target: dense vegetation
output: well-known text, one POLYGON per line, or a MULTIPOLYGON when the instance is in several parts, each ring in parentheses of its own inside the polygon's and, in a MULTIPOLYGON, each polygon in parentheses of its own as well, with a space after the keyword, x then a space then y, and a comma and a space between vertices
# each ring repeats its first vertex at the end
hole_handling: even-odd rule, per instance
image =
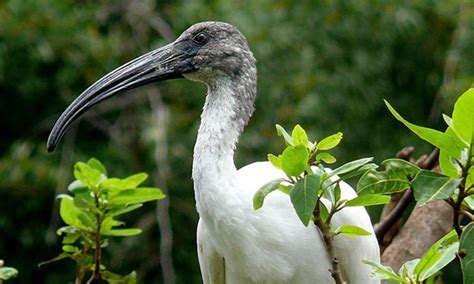
MULTIPOLYGON (((299 122, 314 137, 323 137, 339 131, 344 132, 344 142, 338 146, 337 155, 345 161, 372 155, 377 162, 392 156, 403 146, 414 145, 420 154, 429 151, 429 147, 397 125, 382 103, 384 97, 411 121, 444 130, 441 113, 450 113, 456 97, 469 87, 474 79, 474 6, 468 1, 350 1, 255 1, 117 1, 12 0, 0 2, 0 190, 0 257, 7 265, 18 268, 20 275, 10 283, 63 283, 74 276, 74 264, 62 261, 39 269, 36 264, 53 257, 60 248, 55 232, 61 225, 56 194, 66 191, 73 178, 70 171, 74 162, 96 156, 117 177, 144 170, 154 177, 145 184, 168 190, 169 213, 173 235, 172 255, 178 283, 200 282, 196 253, 194 229, 197 221, 190 176, 193 145, 206 88, 190 81, 171 82, 136 90, 133 94, 116 98, 96 108, 69 131, 60 148, 52 155, 46 153, 45 144, 48 132, 58 115, 73 98, 107 71, 147 51, 167 43, 192 23, 205 20, 219 20, 233 23, 245 34, 258 62, 259 82, 256 112, 241 139, 235 160, 238 166, 266 158, 266 153, 277 153, 282 142, 273 135, 276 122, 288 128, 299 122)), ((144 230, 140 236, 110 242, 108 250, 116 252, 107 262, 110 270, 125 274, 136 269, 140 283, 162 282, 160 241, 169 231, 158 226, 157 217, 166 225, 167 202, 158 208, 153 204, 148 204, 136 214, 130 213, 128 225, 144 230)))

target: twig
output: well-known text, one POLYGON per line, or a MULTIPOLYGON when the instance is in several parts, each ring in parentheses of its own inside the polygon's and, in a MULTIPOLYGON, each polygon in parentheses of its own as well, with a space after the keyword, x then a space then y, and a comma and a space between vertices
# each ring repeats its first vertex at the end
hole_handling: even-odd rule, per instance
POLYGON ((342 277, 342 274, 339 265, 339 261, 337 257, 334 245, 334 236, 335 235, 331 234, 329 223, 330 225, 331 218, 335 212, 335 208, 332 208, 330 213, 326 221, 327 222, 321 222, 320 214, 320 201, 321 197, 319 195, 315 209, 313 213, 314 217, 314 223, 321 231, 326 247, 326 249, 331 259, 332 269, 330 269, 331 276, 334 278, 336 284, 341 284, 345 283, 342 277))
POLYGON ((408 207, 413 197, 413 191, 409 188, 403 195, 400 199, 397 204, 393 209, 393 210, 388 213, 381 222, 374 225, 374 230, 378 240, 381 244, 386 233, 403 215, 405 211, 408 207))
MULTIPOLYGON (((102 216, 99 214, 96 215, 96 219, 97 225, 95 235, 95 260, 94 258, 95 265, 93 274, 87 283, 90 284, 98 282, 99 279, 100 281, 101 275, 100 271, 101 261, 101 244, 100 233, 102 220, 102 216)), ((99 208, 99 196, 95 194, 95 199, 96 207, 99 208)))
MULTIPOLYGON (((413 198, 413 191, 409 188, 403 195, 400 199, 397 204, 379 223, 374 226, 374 230, 378 240, 380 244, 381 243, 385 235, 391 228, 403 215, 405 211, 408 207, 410 203, 413 198)), ((427 158, 421 159, 416 162, 417 166, 423 169, 432 169, 436 164, 438 160, 439 156, 439 149, 435 148, 432 152, 427 158)), ((413 148, 405 148, 397 154, 397 157, 403 157, 406 161, 410 157, 405 155, 407 154, 411 155, 413 148)))

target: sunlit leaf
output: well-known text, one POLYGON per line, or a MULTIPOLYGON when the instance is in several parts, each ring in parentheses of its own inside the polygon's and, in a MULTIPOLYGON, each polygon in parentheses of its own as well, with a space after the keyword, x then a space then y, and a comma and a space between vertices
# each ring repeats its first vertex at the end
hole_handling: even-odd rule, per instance
POLYGON ((390 199, 390 196, 386 195, 372 194, 368 194, 366 195, 362 195, 350 200, 345 203, 345 206, 349 207, 360 206, 371 206, 376 205, 385 204, 389 203, 390 199))
POLYGON ((273 191, 278 189, 280 184, 285 180, 281 178, 280 179, 276 179, 268 182, 261 187, 255 194, 253 198, 253 204, 254 210, 256 210, 262 207, 266 196, 273 191))
POLYGON ((474 283, 474 222, 470 222, 464 229, 460 239, 458 258, 460 259, 464 282, 462 283, 474 283))
POLYGON ((474 88, 470 88, 459 97, 455 103, 452 116, 453 124, 456 133, 460 135, 463 140, 469 143, 472 141, 473 130, 474 124, 474 88))
POLYGON ((60 210, 60 215, 62 219, 66 224, 77 227, 82 228, 89 227, 93 227, 94 222, 86 213, 79 208, 75 206, 73 198, 66 196, 61 197, 60 210))
POLYGON ((0 267, 0 280, 7 280, 16 277, 18 274, 18 270, 14 269, 16 268, 8 267, 0 267))
POLYGON ((81 182, 83 184, 91 188, 95 188, 101 180, 101 172, 95 169, 90 167, 89 165, 82 162, 79 162, 75 164, 74 169, 74 174, 75 178, 81 182))
POLYGON ((459 243, 457 235, 454 230, 447 234, 430 247, 427 251, 422 257, 419 262, 415 267, 414 272, 417 276, 419 281, 422 281, 430 277, 440 270, 452 261, 455 257, 455 255, 459 247, 459 243))
POLYGON ((140 234, 142 231, 141 229, 135 228, 130 228, 126 229, 113 229, 106 231, 100 233, 104 235, 107 236, 132 236, 140 234))
POLYGON ((107 213, 108 216, 116 216, 130 212, 139 208, 143 206, 143 204, 142 204, 138 203, 140 204, 126 205, 120 205, 112 207, 107 213))
POLYGON ((438 173, 426 170, 421 170, 413 181, 412 184, 415 199, 417 202, 417 206, 422 206, 432 201, 439 200, 447 199, 453 195, 454 191, 460 183, 461 183, 462 179, 453 179, 438 173))
POLYGON ((302 180, 297 181, 290 193, 290 198, 293 205, 298 216, 304 225, 307 226, 314 210, 316 205, 317 197, 317 192, 319 188, 321 180, 321 175, 316 174, 314 175, 306 175, 302 180))
POLYGON ((451 137, 442 132, 432 129, 424 127, 419 126, 411 123, 407 121, 385 100, 384 100, 387 107, 394 117, 401 122, 414 133, 422 139, 439 148, 440 149, 444 150, 454 157, 458 157, 460 153, 458 152, 456 147, 453 144, 451 137))
POLYGON ((160 189, 156 188, 142 187, 144 188, 129 189, 121 191, 116 194, 112 195, 109 200, 109 204, 111 205, 132 204, 148 202, 149 201, 161 199, 165 197, 164 193, 160 189))
POLYGON ((282 170, 289 176, 299 176, 305 169, 308 163, 309 155, 307 148, 301 145, 294 146, 289 146, 283 151, 281 161, 282 170))
POLYGON ((363 260, 363 263, 367 264, 373 267, 375 269, 370 272, 370 277, 374 279, 388 280, 391 279, 402 282, 404 282, 404 279, 403 279, 394 272, 392 268, 369 260, 363 260))
POLYGON ((292 139, 292 138, 281 125, 277 124, 276 125, 277 135, 280 136, 282 136, 284 138, 286 145, 294 145, 292 139))
POLYGON ((279 169, 281 169, 281 155, 277 156, 276 156, 272 154, 268 154, 267 158, 273 166, 279 169))
POLYGON ((294 144, 295 145, 301 145, 307 147, 309 146, 309 142, 308 137, 304 129, 298 124, 297 124, 292 131, 292 141, 294 144))
POLYGON ((342 225, 336 229, 334 233, 337 234, 342 234, 346 236, 352 237, 359 236, 366 236, 371 235, 371 233, 360 227, 353 225, 342 225))
POLYGON ((88 165, 92 168, 97 170, 101 173, 106 177, 107 177, 107 172, 104 166, 100 161, 95 158, 92 158, 88 160, 87 165, 88 165))
POLYGON ((148 177, 149 176, 145 173, 139 173, 128 177, 124 179, 112 178, 106 180, 100 183, 100 188, 116 191, 131 189, 135 188, 145 181, 148 177))
POLYGON ((69 191, 75 194, 87 192, 88 191, 88 187, 78 180, 74 180, 68 187, 68 191, 69 191))
POLYGON ((404 263, 400 269, 399 272, 400 277, 401 277, 407 280, 410 279, 416 279, 416 277, 414 273, 414 270, 418 263, 419 263, 420 259, 412 259, 414 260, 410 260, 404 263))
POLYGON ((323 139, 319 142, 316 144, 316 148, 320 150, 327 150, 331 149, 335 147, 339 144, 343 137, 343 133, 339 132, 338 133, 331 135, 323 139))
POLYGON ((320 160, 328 164, 332 164, 336 162, 337 161, 335 157, 331 154, 326 152, 321 152, 316 155, 316 160, 318 161, 320 160))

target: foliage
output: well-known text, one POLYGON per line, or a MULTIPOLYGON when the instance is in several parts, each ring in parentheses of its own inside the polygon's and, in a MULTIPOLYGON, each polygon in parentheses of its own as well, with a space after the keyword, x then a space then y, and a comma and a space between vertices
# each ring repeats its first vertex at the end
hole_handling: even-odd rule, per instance
MULTIPOLYGON (((354 225, 342 225, 335 229, 331 226, 332 216, 347 206, 365 206, 389 203, 390 197, 371 192, 349 200, 342 198, 341 189, 342 183, 346 180, 361 175, 366 171, 376 168, 375 164, 371 163, 372 158, 359 159, 342 165, 333 171, 326 169, 323 165, 335 162, 336 158, 327 151, 331 150, 339 144, 343 136, 341 132, 325 137, 319 141, 311 142, 308 138, 306 131, 299 125, 295 125, 290 136, 282 126, 276 125, 277 134, 283 137, 286 147, 280 155, 269 154, 268 159, 275 167, 281 170, 286 174, 287 178, 276 179, 265 184, 255 193, 253 202, 255 211, 263 206, 265 197, 273 191, 278 190, 288 194, 295 210, 303 225, 308 226, 311 219, 317 227, 318 226, 323 234, 328 252, 332 252, 334 235, 342 234, 349 237, 366 236, 371 234, 364 229, 354 225)), ((343 283, 337 261, 333 261, 332 275, 337 283, 343 283)), ((331 258, 337 259, 337 255, 331 255, 331 258)))
POLYGON ((136 272, 123 276, 113 273, 107 270, 101 259, 101 249, 108 246, 108 237, 121 237, 137 235, 141 233, 141 229, 135 228, 121 228, 124 223, 115 218, 139 208, 146 202, 161 199, 165 197, 160 189, 148 187, 139 187, 141 183, 147 179, 147 174, 143 173, 136 174, 123 179, 107 177, 107 171, 99 160, 92 158, 87 163, 79 162, 74 165, 74 175, 76 180, 69 185, 68 189, 72 195, 62 194, 57 197, 61 199, 60 210, 60 215, 66 226, 57 230, 57 234, 63 237, 62 244, 62 253, 53 259, 42 264, 48 263, 67 258, 74 260, 77 266, 76 283, 81 283, 88 273, 92 274, 91 279, 103 279, 111 283, 136 283, 136 272))
POLYGON ((12 267, 9 267, 3 266, 3 262, 4 261, 0 260, 0 283, 2 279, 3 280, 7 280, 16 277, 18 274, 18 270, 12 267))
POLYGON ((385 172, 369 171, 360 179, 358 186, 359 195, 369 190, 379 192, 373 188, 403 190, 411 187, 418 206, 423 206, 430 202, 438 200, 444 200, 450 204, 453 210, 453 226, 454 230, 442 238, 429 249, 420 260, 411 260, 402 267, 398 275, 390 269, 372 262, 366 262, 376 268, 372 276, 381 279, 389 279, 403 283, 419 283, 433 276, 455 258, 461 240, 462 244, 458 254, 461 259, 461 265, 464 277, 464 283, 471 283, 473 279, 471 270, 467 268, 469 260, 474 252, 471 240, 467 242, 473 223, 473 210, 470 201, 474 195, 474 155, 473 151, 474 143, 474 89, 470 88, 459 97, 454 106, 452 117, 442 115, 447 124, 447 129, 443 132, 413 124, 404 119, 387 101, 385 102, 390 112, 401 122, 419 137, 440 149, 440 166, 442 173, 422 170, 407 162, 399 163, 397 167, 393 167, 392 162, 385 164, 385 172), (464 230, 462 224, 463 217, 468 217, 469 224, 464 230), (393 171, 397 168, 404 171, 393 171))

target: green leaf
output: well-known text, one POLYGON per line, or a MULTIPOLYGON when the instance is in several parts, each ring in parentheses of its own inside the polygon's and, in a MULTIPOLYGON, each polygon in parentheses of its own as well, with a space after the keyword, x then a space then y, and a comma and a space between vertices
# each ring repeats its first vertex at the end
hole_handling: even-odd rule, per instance
POLYGON ((320 208, 320 212, 319 217, 321 218, 321 222, 324 223, 326 222, 328 217, 329 217, 329 212, 327 208, 323 202, 320 202, 319 204, 320 208))
POLYGON ((294 145, 292 139, 292 138, 281 125, 277 124, 276 125, 277 135, 280 136, 282 136, 284 138, 286 145, 294 145))
POLYGON ((294 127, 294 128, 292 132, 292 140, 295 146, 296 145, 301 145, 307 147, 308 147, 309 143, 308 137, 304 129, 298 124, 294 127))
POLYGON ((74 199, 67 195, 63 195, 61 199, 60 208, 60 215, 62 219, 66 224, 77 227, 82 228, 90 227, 94 227, 94 221, 84 212, 80 208, 76 207, 74 203, 74 199))
POLYGON ((124 214, 130 212, 139 208, 143 206, 143 204, 142 204, 138 203, 140 204, 126 205, 120 205, 112 207, 107 213, 108 216, 112 216, 112 217, 124 214))
POLYGON ((293 187, 293 185, 286 185, 280 184, 278 188, 278 190, 286 194, 289 194, 293 187))
POLYGON ((108 217, 104 218, 101 224, 101 234, 103 234, 103 232, 107 232, 111 230, 112 230, 112 228, 119 226, 124 225, 124 222, 117 220, 110 216, 106 216, 108 217))
POLYGON ((102 235, 109 236, 132 236, 140 234, 142 231, 141 229, 135 228, 129 228, 127 229, 112 229, 107 231, 101 232, 102 235))
POLYGON ((461 268, 463 275, 464 283, 474 283, 474 223, 470 222, 464 229, 461 235, 460 240, 458 257, 461 263, 461 268))
POLYGON ((327 150, 331 149, 335 147, 339 144, 343 137, 343 133, 339 132, 338 133, 331 135, 323 139, 319 142, 317 143, 316 148, 319 150, 327 150))
POLYGON ((106 180, 100 183, 100 188, 109 190, 116 191, 131 189, 137 188, 140 184, 148 178, 148 175, 145 173, 139 173, 128 177, 124 179, 112 178, 106 180))
POLYGON ((348 173, 358 169, 365 165, 373 160, 373 158, 362 158, 364 159, 360 159, 349 162, 333 170, 329 175, 329 176, 340 175, 348 173))
POLYGON ((392 268, 369 260, 363 260, 363 263, 370 265, 375 268, 370 274, 370 277, 374 279, 388 280, 392 279, 393 280, 399 281, 403 283, 405 279, 403 279, 394 272, 392 268))
POLYGON ((100 161, 95 158, 92 158, 88 160, 87 165, 89 165, 92 169, 96 169, 97 170, 101 173, 106 177, 107 177, 107 172, 104 166, 100 161))
POLYGON ((428 249, 414 269, 414 273, 419 281, 427 279, 436 273, 452 261, 455 257, 457 251, 459 247, 459 243, 457 235, 454 230, 447 234, 439 240, 428 249))
POLYGON ((340 200, 341 194, 341 189, 339 183, 337 183, 334 189, 334 195, 335 203, 336 203, 340 200))
POLYGON ((328 164, 332 164, 336 162, 337 161, 335 157, 329 153, 325 152, 321 152, 316 155, 316 160, 319 161, 321 160, 322 161, 328 164))
POLYGON ((309 158, 309 154, 307 148, 301 145, 294 146, 289 146, 283 151, 281 161, 282 170, 289 176, 299 176, 305 170, 309 158))
POLYGON ((342 225, 336 229, 334 233, 337 234, 344 234, 344 235, 349 237, 362 236, 366 236, 371 235, 371 233, 360 227, 352 225, 342 225))
POLYGON ((416 278, 415 273, 414 275, 414 270, 418 263, 419 263, 420 259, 414 259, 404 263, 400 269, 399 272, 400 277, 401 277, 407 280, 409 279, 411 280, 415 280, 416 278))
POLYGON ((158 188, 143 187, 143 188, 130 189, 124 190, 110 196, 109 201, 109 205, 113 205, 130 204, 142 203, 154 200, 163 199, 165 196, 162 191, 158 188))
POLYGON ((386 170, 388 177, 393 178, 404 179, 408 181, 413 179, 417 175, 420 170, 421 169, 417 166, 411 163, 401 159, 397 159, 393 158, 394 159, 388 159, 382 162, 386 170))
POLYGON ((370 164, 366 164, 355 170, 339 175, 339 178, 344 181, 348 180, 349 179, 363 174, 369 170, 374 170, 378 168, 378 165, 377 165, 373 163, 368 163, 370 164))
POLYGON ((387 107, 392 114, 397 120, 401 122, 414 133, 422 139, 437 147, 442 150, 444 150, 454 157, 458 157, 460 153, 458 152, 456 148, 453 144, 451 137, 439 131, 432 129, 424 127, 418 126, 407 121, 385 100, 384 101, 387 107))
POLYGON ((55 257, 55 258, 39 263, 38 266, 40 267, 47 264, 67 258, 72 258, 72 257, 69 253, 63 252, 62 253, 55 257))
POLYGON ((8 267, 0 267, 0 280, 7 280, 16 277, 18 274, 18 270, 14 269, 16 268, 8 267))
POLYGON ((390 194, 390 193, 402 191, 410 186, 409 182, 405 180, 394 178, 389 178, 385 172, 378 172, 374 170, 369 170, 361 177, 357 185, 357 191, 360 196, 370 194, 390 194))
POLYGON ((268 154, 267 158, 273 166, 279 169, 281 169, 282 168, 281 163, 281 155, 277 156, 276 156, 272 154, 268 154))
POLYGON ((463 201, 463 205, 464 205, 470 209, 470 210, 474 210, 474 196, 472 195, 465 197, 463 201))
POLYGON ((63 251, 68 253, 72 253, 76 252, 76 249, 78 249, 74 246, 70 245, 63 245, 62 248, 63 251))
POLYGON ((101 277, 109 283, 112 284, 136 284, 137 282, 136 276, 136 272, 134 271, 129 274, 124 276, 123 276, 106 270, 101 272, 101 277))
POLYGON ((253 206, 254 210, 256 210, 262 207, 264 202, 265 197, 270 193, 279 188, 279 185, 284 181, 283 177, 278 179, 272 180, 263 185, 254 195, 253 200, 253 206))
POLYGON ((390 196, 386 195, 372 194, 366 194, 368 195, 359 196, 346 202, 345 205, 346 207, 365 206, 371 206, 375 205, 386 204, 390 202, 390 196))
POLYGON ((88 191, 88 187, 78 180, 74 180, 68 187, 68 191, 75 194, 87 192, 88 191))
POLYGON ((101 180, 101 172, 97 170, 90 167, 89 165, 82 162, 79 162, 75 164, 74 169, 74 174, 75 178, 81 182, 83 184, 89 187, 90 188, 95 188, 101 180))
POLYGON ((304 225, 307 226, 311 218, 313 212, 315 208, 317 199, 317 194, 321 181, 322 174, 316 174, 314 175, 308 175, 301 179, 297 181, 290 193, 290 198, 293 205, 298 216, 304 225))
POLYGON ((421 170, 412 182, 412 186, 414 194, 415 199, 417 202, 417 206, 422 206, 432 201, 439 200, 447 199, 453 195, 454 191, 458 186, 461 183, 462 179, 453 179, 438 173, 426 170, 421 170))
POLYGON ((454 106, 453 114, 452 115, 453 125, 456 133, 458 133, 462 139, 468 142, 471 142, 474 128, 474 88, 470 88, 459 97, 456 102, 454 106))

